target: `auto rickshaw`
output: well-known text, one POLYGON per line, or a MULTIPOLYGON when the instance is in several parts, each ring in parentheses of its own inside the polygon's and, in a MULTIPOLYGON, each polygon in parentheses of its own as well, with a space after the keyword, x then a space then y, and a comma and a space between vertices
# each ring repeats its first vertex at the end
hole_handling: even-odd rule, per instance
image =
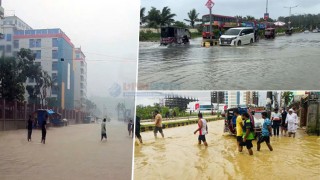
POLYGON ((236 118, 237 118, 234 114, 234 110, 237 109, 240 115, 241 115, 246 112, 248 112, 248 109, 245 107, 234 107, 236 108, 231 108, 227 109, 226 114, 224 128, 224 132, 229 132, 231 134, 235 135, 236 133, 236 118))
POLYGON ((264 30, 266 31, 265 32, 264 35, 266 39, 272 39, 270 38, 274 39, 275 37, 275 28, 268 28, 264 30))

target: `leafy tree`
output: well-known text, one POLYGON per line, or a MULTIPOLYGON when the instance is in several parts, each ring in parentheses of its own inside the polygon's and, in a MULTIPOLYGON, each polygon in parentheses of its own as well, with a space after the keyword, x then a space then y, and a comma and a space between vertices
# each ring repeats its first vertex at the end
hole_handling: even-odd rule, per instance
POLYGON ((158 28, 158 27, 160 24, 161 18, 160 11, 158 10, 154 7, 153 6, 149 12, 148 10, 147 21, 147 27, 152 28, 158 28))
POLYGON ((181 27, 182 28, 186 28, 188 26, 183 22, 179 21, 175 21, 174 24, 174 26, 181 27))
POLYGON ((184 19, 185 21, 190 22, 190 26, 193 28, 194 28, 195 22, 200 20, 198 19, 199 13, 197 13, 195 9, 193 9, 189 12, 188 13, 188 18, 190 19, 184 19))
POLYGON ((145 7, 142 7, 140 10, 140 25, 144 24, 146 21, 145 11, 145 7))
POLYGON ((17 57, 4 57, 4 56, 0 58, 0 94, 2 98, 12 101, 13 100, 24 101, 24 94, 25 90, 24 83, 26 82, 27 78, 31 78, 35 72, 33 71, 38 71, 38 67, 34 63, 34 55, 30 49, 22 49, 17 53, 17 57))
POLYGON ((175 15, 177 14, 171 14, 171 9, 167 6, 163 8, 160 15, 160 25, 162 26, 171 25, 174 21, 173 17, 177 16, 175 15))
POLYGON ((282 96, 281 97, 284 101, 284 105, 285 107, 289 105, 292 101, 294 96, 293 93, 294 92, 283 92, 282 96))

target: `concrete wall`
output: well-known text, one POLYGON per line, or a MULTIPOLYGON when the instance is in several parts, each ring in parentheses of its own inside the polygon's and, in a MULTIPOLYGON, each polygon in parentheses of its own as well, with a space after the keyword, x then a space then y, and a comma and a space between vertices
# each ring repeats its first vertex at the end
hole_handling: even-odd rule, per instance
POLYGON ((319 135, 320 131, 320 102, 310 102, 308 109, 307 122, 307 132, 311 134, 315 134, 319 135))

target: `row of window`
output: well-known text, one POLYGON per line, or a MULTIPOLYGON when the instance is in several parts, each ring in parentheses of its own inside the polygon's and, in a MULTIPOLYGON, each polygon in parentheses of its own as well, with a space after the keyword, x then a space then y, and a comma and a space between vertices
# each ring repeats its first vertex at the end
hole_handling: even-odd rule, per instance
MULTIPOLYGON (((35 56, 35 59, 41 59, 42 58, 41 55, 41 50, 37 50, 33 51, 33 52, 35 56)), ((54 59, 58 59, 58 51, 56 50, 52 50, 52 54, 51 58, 54 59)))
POLYGON ((20 30, 14 31, 14 34, 17 35, 31 35, 46 34, 57 34, 61 33, 60 29, 40 29, 36 30, 20 30))
POLYGON ((0 47, 0 52, 6 51, 4 52, 9 53, 13 52, 12 51, 12 46, 10 45, 4 45, 6 46, 2 45, 0 47))
MULTIPOLYGON (((41 39, 29 39, 29 48, 40 47, 41 47, 41 39)), ((58 47, 58 38, 52 38, 52 47, 58 47)), ((19 40, 14 40, 13 43, 14 48, 19 48, 19 40)), ((7 34, 7 42, 8 40, 8 35, 10 34, 7 34)), ((10 37, 10 42, 11 40, 11 35, 10 37)))

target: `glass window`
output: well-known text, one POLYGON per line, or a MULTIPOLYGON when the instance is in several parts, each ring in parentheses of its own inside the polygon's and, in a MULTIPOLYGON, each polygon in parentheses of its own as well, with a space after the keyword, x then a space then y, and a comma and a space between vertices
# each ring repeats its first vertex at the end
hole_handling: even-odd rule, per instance
POLYGON ((4 51, 4 46, 2 44, 0 47, 0 51, 4 51))
POLYGON ((13 40, 12 39, 12 34, 7 34, 6 36, 6 40, 9 41, 13 40))
POLYGON ((31 48, 35 47, 35 40, 33 39, 29 39, 29 48, 31 48))
POLYGON ((41 59, 41 50, 36 50, 35 53, 35 59, 41 59))
POLYGON ((41 47, 41 39, 36 39, 35 42, 35 47, 41 47))
POLYGON ((80 59, 80 54, 78 52, 76 55, 76 59, 80 59))
POLYGON ((12 52, 12 48, 11 45, 6 45, 6 51, 7 53, 11 53, 12 52))
POLYGON ((52 50, 52 59, 58 59, 58 51, 56 50, 52 50))
POLYGON ((14 48, 19 48, 19 40, 14 40, 13 43, 14 48))
POLYGON ((58 47, 58 38, 52 38, 52 47, 58 47))
POLYGON ((52 62, 52 70, 58 70, 58 62, 52 62))
POLYGON ((36 34, 41 34, 41 30, 36 30, 36 34))
POLYGON ((52 81, 58 80, 57 79, 57 73, 52 73, 52 77, 51 75, 52 79, 52 81))
POLYGON ((35 31, 33 30, 26 30, 25 33, 27 35, 35 35, 35 31))
POLYGON ((48 32, 50 34, 58 34, 59 33, 59 29, 49 29, 48 32))

